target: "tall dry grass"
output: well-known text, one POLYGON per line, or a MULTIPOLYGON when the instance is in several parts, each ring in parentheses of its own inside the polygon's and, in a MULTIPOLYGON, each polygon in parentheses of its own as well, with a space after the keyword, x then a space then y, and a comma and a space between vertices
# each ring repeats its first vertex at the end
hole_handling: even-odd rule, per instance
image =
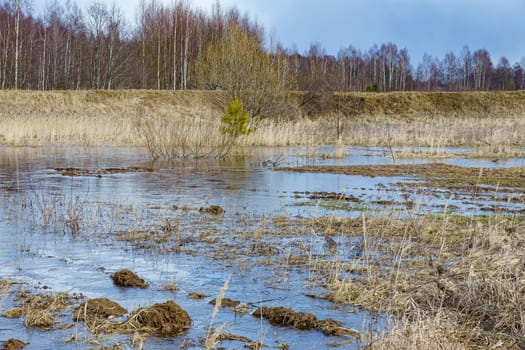
POLYGON ((441 217, 415 217, 403 220, 388 218, 370 223, 362 220, 363 254, 353 262, 352 271, 361 277, 332 277, 327 284, 331 291, 328 298, 336 302, 347 303, 367 309, 392 314, 392 328, 384 334, 371 336, 370 349, 464 349, 483 348, 522 349, 525 345, 525 229, 523 219, 500 216, 475 218, 451 217, 445 215, 441 217))
MULTIPOLYGON (((57 91, 53 92, 1 91, 0 96, 0 143, 15 145, 79 144, 91 146, 103 144, 139 146, 148 148, 153 157, 201 157, 220 153, 227 143, 220 131, 221 116, 224 110, 224 102, 214 92, 184 91, 173 92, 137 91, 57 91)), ((380 113, 381 108, 370 107, 375 114, 361 114, 336 121, 329 117, 308 118, 300 116, 293 118, 277 118, 252 121, 253 133, 238 140, 238 147, 336 144, 378 146, 400 146, 429 147, 429 154, 445 154, 447 146, 474 147, 473 155, 523 156, 525 147, 525 119, 520 115, 511 116, 503 114, 479 115, 455 113, 453 117, 418 111, 388 115, 380 113), (342 131, 341 138, 336 137, 338 128, 342 131)), ((405 97, 394 95, 381 95, 383 99, 405 97)), ((414 98, 429 99, 425 94, 414 98)))
POLYGON ((226 292, 229 287, 230 276, 225 281, 224 285, 221 288, 218 296, 215 300, 215 302, 211 317, 210 322, 204 344, 205 349, 210 350, 216 348, 221 333, 225 325, 226 324, 222 324, 213 329, 215 319, 218 313, 220 308, 226 292))

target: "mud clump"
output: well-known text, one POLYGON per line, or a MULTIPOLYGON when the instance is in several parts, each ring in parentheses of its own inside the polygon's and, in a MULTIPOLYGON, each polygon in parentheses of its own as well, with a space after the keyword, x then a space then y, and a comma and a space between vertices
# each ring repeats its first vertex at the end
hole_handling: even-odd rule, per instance
POLYGON ((133 287, 148 288, 149 286, 145 281, 132 271, 127 269, 124 269, 119 271, 112 275, 112 279, 115 285, 119 287, 133 287))
POLYGON ((252 316, 266 318, 273 326, 290 327, 305 330, 317 328, 318 322, 316 316, 310 313, 293 311, 292 309, 283 307, 260 307, 252 313, 252 316))
POLYGON ((188 295, 189 298, 194 299, 203 299, 207 297, 207 295, 201 292, 190 292, 188 295))
POLYGON ((273 326, 290 327, 302 330, 307 330, 316 329, 328 336, 355 336, 359 337, 359 332, 351 328, 343 327, 342 322, 331 319, 322 320, 318 320, 315 315, 305 312, 297 312, 289 308, 283 307, 260 307, 251 314, 256 317, 261 317, 267 319, 273 326))
POLYGON ((140 330, 147 333, 154 333, 163 336, 170 336, 177 335, 185 331, 191 327, 192 321, 187 312, 174 302, 172 301, 168 301, 164 303, 158 303, 146 308, 141 308, 133 312, 124 324, 124 328, 135 331, 140 330))
POLYGON ((302 195, 306 195, 309 199, 314 200, 330 200, 334 201, 351 202, 360 203, 363 201, 358 198, 352 195, 348 195, 344 193, 328 192, 301 192, 295 191, 294 194, 296 198, 300 198, 302 195))
POLYGON ((55 168, 55 171, 60 172, 62 176, 92 176, 101 177, 102 175, 117 174, 133 173, 144 172, 152 172, 155 170, 151 168, 137 167, 114 168, 92 169, 74 168, 72 167, 64 168, 58 167, 60 168, 55 168))
POLYGON ((82 321, 92 319, 106 319, 110 318, 119 317, 127 313, 127 310, 122 307, 117 303, 106 298, 98 298, 89 300, 83 303, 75 310, 75 314, 73 318, 74 321, 82 321))
POLYGON ((200 213, 210 214, 219 216, 224 214, 224 210, 222 207, 215 205, 213 205, 209 207, 201 207, 199 210, 200 213))
POLYGON ((319 320, 316 328, 328 336, 355 336, 359 337, 360 333, 355 329, 343 327, 342 322, 331 319, 327 319, 325 320, 319 320))
POLYGON ((4 344, 2 348, 2 350, 14 350, 23 349, 27 344, 22 341, 17 339, 12 338, 4 342, 4 344))
MULTIPOLYGON (((238 306, 240 303, 240 301, 235 300, 228 298, 221 298, 220 301, 220 307, 234 308, 238 306)), ((215 305, 217 302, 219 298, 217 298, 212 300, 209 303, 215 305)))

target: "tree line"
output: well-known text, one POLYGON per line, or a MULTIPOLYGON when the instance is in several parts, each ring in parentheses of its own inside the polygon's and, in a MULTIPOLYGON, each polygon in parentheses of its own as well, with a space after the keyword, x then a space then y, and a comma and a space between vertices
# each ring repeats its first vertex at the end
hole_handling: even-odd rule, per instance
MULTIPOLYGON (((229 89, 233 95, 258 86, 288 90, 313 91, 402 91, 409 90, 432 91, 512 90, 525 88, 525 58, 513 65, 504 56, 495 64, 486 48, 472 51, 466 45, 459 53, 449 52, 442 58, 427 55, 414 67, 411 63, 408 51, 391 43, 377 44, 365 52, 351 46, 341 49, 336 56, 327 54, 320 43, 315 43, 304 53, 289 49, 272 40, 265 41, 264 28, 235 8, 223 9, 217 2, 209 14, 193 8, 187 0, 175 0, 168 5, 152 0, 141 0, 135 25, 130 24, 118 6, 94 1, 84 12, 72 1, 51 1, 41 14, 37 15, 30 0, 0 0, 0 89, 37 89, 41 90, 62 89, 229 89), (247 87, 243 80, 251 80, 247 87)), ((258 110, 255 104, 251 112, 258 110)))

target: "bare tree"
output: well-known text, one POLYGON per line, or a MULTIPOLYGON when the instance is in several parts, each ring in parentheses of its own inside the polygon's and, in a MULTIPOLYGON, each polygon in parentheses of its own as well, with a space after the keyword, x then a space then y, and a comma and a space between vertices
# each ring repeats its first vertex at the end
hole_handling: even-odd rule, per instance
POLYGON ((92 85, 95 89, 99 89, 103 88, 102 76, 103 62, 103 49, 104 32, 107 25, 108 17, 108 13, 105 4, 99 2, 95 2, 88 8, 88 12, 91 32, 94 41, 92 66, 93 70, 92 81, 92 85))
POLYGON ((22 8, 22 0, 14 0, 15 10, 15 56, 14 61, 15 59, 14 78, 14 89, 17 90, 18 86, 18 76, 20 48, 19 44, 20 38, 20 20, 22 8))

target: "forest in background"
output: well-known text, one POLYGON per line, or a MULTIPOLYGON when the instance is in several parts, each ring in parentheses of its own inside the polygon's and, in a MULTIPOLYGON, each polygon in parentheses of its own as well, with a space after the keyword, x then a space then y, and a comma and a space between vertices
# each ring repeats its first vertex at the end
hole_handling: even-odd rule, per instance
POLYGON ((460 53, 448 52, 443 59, 426 55, 416 67, 412 66, 408 51, 397 47, 393 42, 375 45, 366 52, 350 46, 340 50, 337 56, 328 55, 320 43, 313 43, 307 52, 300 53, 284 47, 273 38, 268 38, 263 27, 235 8, 223 9, 217 2, 209 15, 193 8, 188 1, 177 0, 166 6, 153 0, 144 0, 138 5, 136 24, 131 24, 118 7, 101 2, 93 2, 84 12, 72 1, 52 1, 40 15, 29 0, 0 0, 0 89, 25 89, 42 90, 65 89, 209 89, 247 90, 265 84, 282 90, 317 91, 442 91, 517 90, 525 88, 525 58, 513 65, 503 56, 495 64, 487 50, 482 48, 472 51, 466 45, 460 53), (244 80, 252 80, 252 85, 245 86, 244 80))

